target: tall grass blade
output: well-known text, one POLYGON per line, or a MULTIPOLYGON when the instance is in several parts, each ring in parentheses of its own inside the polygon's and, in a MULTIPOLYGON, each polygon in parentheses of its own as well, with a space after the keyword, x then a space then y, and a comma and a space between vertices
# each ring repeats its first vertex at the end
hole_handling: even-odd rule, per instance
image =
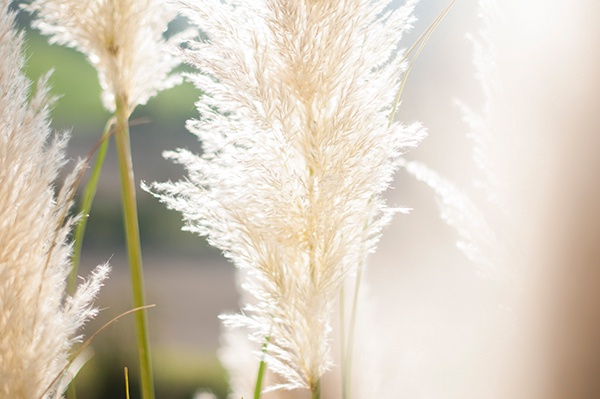
POLYGON ((406 61, 410 55, 415 51, 415 53, 410 62, 404 74, 399 87, 392 109, 389 122, 389 127, 393 123, 395 116, 405 85, 414 63, 425 46, 430 37, 453 6, 456 0, 452 0, 448 5, 436 18, 420 36, 406 53, 401 62, 406 61))
POLYGON ((260 399, 261 395, 264 376, 265 371, 266 367, 265 358, 268 346, 269 337, 267 337, 262 349, 262 357, 260 362, 258 371, 257 376, 254 393, 254 399, 260 399))
MULTIPOLYGON (((114 121, 112 118, 106 124, 102 135, 99 141, 91 152, 92 153, 97 152, 96 160, 89 180, 86 186, 82 198, 82 202, 78 213, 81 215, 81 219, 77 223, 74 234, 73 254, 71 259, 72 263, 72 270, 69 279, 67 289, 69 293, 74 293, 76 286, 76 282, 81 253, 87 222, 95 195, 102 168, 108 147, 110 134, 114 121)), ((91 157, 90 153, 87 158, 91 157)))

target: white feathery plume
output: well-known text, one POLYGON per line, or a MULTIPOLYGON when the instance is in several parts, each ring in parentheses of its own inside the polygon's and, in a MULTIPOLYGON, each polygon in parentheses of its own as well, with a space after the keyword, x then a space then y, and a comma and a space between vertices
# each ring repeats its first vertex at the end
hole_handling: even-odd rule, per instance
MULTIPOLYGON (((128 119, 136 107, 144 104, 161 90, 171 87, 181 81, 181 75, 172 71, 180 64, 180 60, 170 49, 186 38, 186 33, 175 35, 167 40, 165 36, 168 25, 175 15, 163 0, 32 0, 24 8, 37 15, 33 25, 50 37, 50 41, 72 47, 84 53, 98 72, 104 106, 114 114, 114 133, 119 161, 119 172, 121 179, 123 212, 132 285, 133 303, 137 308, 145 305, 141 248, 139 240, 139 228, 128 119)), ((141 376, 140 381, 143 398, 154 398, 154 390, 146 311, 140 311, 136 316, 137 341, 141 376)), ((99 168, 103 161, 99 158, 99 168)))
POLYGON ((413 21, 414 0, 395 10, 388 1, 355 0, 333 1, 269 1, 253 2, 211 0, 200 3, 180 1, 184 13, 208 34, 209 40, 191 43, 184 56, 202 72, 191 77, 205 94, 197 104, 202 119, 190 122, 188 128, 203 141, 202 157, 181 149, 166 156, 188 168, 189 179, 175 183, 154 184, 151 189, 171 208, 181 211, 186 222, 185 229, 205 236, 250 277, 243 286, 256 300, 245 307, 242 314, 223 316, 228 325, 248 327, 260 347, 269 339, 266 361, 270 369, 284 378, 283 388, 316 388, 322 375, 330 368, 330 317, 343 281, 363 266, 368 253, 374 251, 382 228, 396 210, 386 206, 381 194, 388 187, 401 153, 419 142, 424 134, 418 125, 406 127, 397 122, 388 127, 390 114, 404 66, 397 42, 413 21))
POLYGON ((38 13, 32 25, 49 37, 51 42, 75 48, 85 54, 93 66, 97 69, 103 92, 102 97, 104 105, 111 112, 115 110, 117 100, 123 99, 130 112, 139 105, 143 105, 160 91, 179 84, 181 80, 181 76, 171 73, 181 62, 169 49, 183 40, 184 35, 176 35, 167 40, 162 36, 175 14, 160 0, 32 0, 31 3, 23 6, 28 11, 38 13))
POLYGON ((99 266, 72 297, 66 295, 66 279, 70 272, 70 246, 68 236, 73 220, 66 218, 79 167, 69 175, 59 193, 55 196, 53 184, 65 162, 63 155, 68 135, 56 135, 49 141, 51 134, 48 118, 50 98, 43 78, 28 104, 27 100, 30 83, 21 71, 25 61, 21 52, 23 37, 14 31, 14 15, 9 9, 9 0, 0 0, 0 79, 0 397, 18 399, 45 398, 60 398, 69 380, 61 375, 69 360, 72 345, 81 338, 76 333, 86 320, 97 314, 91 303, 108 274, 109 266, 99 266))

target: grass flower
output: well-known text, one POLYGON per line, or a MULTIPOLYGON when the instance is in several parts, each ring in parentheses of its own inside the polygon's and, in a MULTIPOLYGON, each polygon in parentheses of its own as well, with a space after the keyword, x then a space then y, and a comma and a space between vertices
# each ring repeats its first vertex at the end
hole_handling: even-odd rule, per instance
POLYGON ((55 196, 54 183, 64 163, 63 151, 67 140, 66 134, 51 136, 48 118, 50 99, 43 79, 28 103, 29 82, 21 72, 24 62, 21 50, 23 39, 14 29, 14 14, 8 10, 9 0, 0 0, 0 56, 3 61, 0 65, 0 397, 22 399, 60 397, 69 381, 61 376, 68 363, 72 346, 78 340, 77 331, 86 320, 96 315, 97 311, 91 304, 109 270, 108 265, 99 266, 87 282, 81 284, 73 296, 66 295, 66 279, 70 272, 70 246, 68 236, 73 220, 66 218, 79 168, 69 175, 59 193, 55 196))
POLYGON ((203 235, 249 276, 243 286, 253 297, 240 314, 223 316, 227 325, 248 328, 254 341, 261 346, 267 342, 265 363, 283 378, 282 389, 307 388, 318 398, 320 379, 332 364, 330 343, 331 319, 343 282, 363 267, 368 253, 374 250, 382 229, 396 210, 386 206, 381 193, 388 187, 401 154, 418 143, 424 134, 418 125, 408 127, 388 121, 404 67, 397 43, 412 21, 413 0, 398 9, 391 8, 388 1, 269 1, 252 3, 233 1, 180 2, 184 13, 207 33, 209 40, 191 43, 184 57, 201 71, 191 78, 205 94, 197 105, 202 118, 187 125, 204 143, 201 157, 183 149, 166 155, 188 169, 188 179, 174 183, 153 184, 152 189, 167 206, 183 213, 187 230, 203 235))
MULTIPOLYGON (((146 304, 136 197, 136 184, 134 179, 129 132, 129 117, 137 106, 144 104, 161 90, 171 87, 180 82, 180 76, 172 72, 180 63, 179 59, 168 50, 182 39, 186 34, 175 35, 166 41, 164 34, 174 15, 161 0, 34 0, 23 7, 37 16, 33 24, 53 42, 75 48, 85 54, 98 73, 103 92, 102 96, 105 107, 114 113, 114 129, 119 162, 124 223, 131 274, 134 307, 142 307, 146 304)), ((140 366, 142 393, 143 399, 151 399, 155 396, 146 311, 136 312, 136 328, 140 366)), ((84 213, 88 213, 97 180, 87 189, 84 213)), ((100 151, 97 171, 101 167, 107 144, 106 140, 100 151)), ((82 236, 84 228, 79 228, 76 232, 82 236)), ((106 134, 112 126, 108 123, 106 134)))
POLYGON ((49 37, 51 42, 75 48, 85 54, 93 66, 97 69, 103 92, 102 97, 104 105, 107 109, 114 112, 116 107, 116 101, 123 101, 131 113, 137 106, 144 104, 161 90, 174 86, 180 82, 180 76, 172 74, 173 69, 179 65, 179 59, 167 50, 181 39, 177 35, 166 41, 163 35, 174 15, 160 0, 33 0, 23 8, 38 14, 32 25, 49 37))

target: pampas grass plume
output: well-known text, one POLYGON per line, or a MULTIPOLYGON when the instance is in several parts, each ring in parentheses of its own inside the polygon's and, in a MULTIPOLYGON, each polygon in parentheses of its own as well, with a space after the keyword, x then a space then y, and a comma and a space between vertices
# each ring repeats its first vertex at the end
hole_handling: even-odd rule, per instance
POLYGON ((160 91, 178 84, 181 80, 181 76, 171 73, 180 63, 179 59, 168 50, 182 39, 182 35, 176 35, 167 40, 162 36, 174 15, 160 0, 34 0, 29 4, 23 6, 27 11, 38 13, 32 25, 49 37, 51 42, 75 48, 85 54, 93 66, 97 69, 103 92, 102 97, 104 105, 111 112, 115 110, 115 101, 123 98, 130 111, 145 103, 160 91))
POLYGON ((65 162, 63 154, 67 139, 65 134, 52 136, 48 118, 49 106, 51 102, 44 78, 39 83, 37 89, 28 103, 29 82, 21 72, 24 62, 21 50, 23 41, 22 34, 14 32, 14 15, 9 9, 9 0, 0 0, 0 91, 0 396, 6 399, 60 398, 69 380, 58 378, 69 361, 71 347, 79 339, 77 332, 87 319, 95 316, 97 311, 91 304, 109 270, 107 265, 99 266, 85 283, 81 284, 73 297, 66 295, 66 279, 70 272, 70 247, 68 236, 73 220, 66 218, 79 168, 67 177, 62 189, 55 195, 54 182, 65 162))
POLYGON ((197 103, 202 119, 190 122, 188 128, 203 141, 202 157, 181 149, 166 156, 187 167, 189 178, 176 183, 154 184, 152 190, 170 207, 183 213, 187 229, 206 237, 249 276, 242 287, 253 296, 241 314, 222 316, 228 325, 247 328, 259 347, 269 340, 265 360, 271 370, 283 377, 282 389, 306 388, 317 392, 321 376, 333 365, 330 344, 331 318, 343 282, 365 265, 366 255, 374 250, 382 229, 396 210, 388 207, 381 194, 389 185, 401 153, 416 145, 424 135, 418 124, 408 127, 388 121, 403 69, 402 52, 395 47, 403 32, 411 26, 414 0, 397 9, 389 8, 389 1, 280 1, 250 2, 217 0, 204 2, 180 1, 183 12, 209 36, 209 40, 193 42, 185 52, 187 61, 201 71, 190 78, 206 95, 197 103))

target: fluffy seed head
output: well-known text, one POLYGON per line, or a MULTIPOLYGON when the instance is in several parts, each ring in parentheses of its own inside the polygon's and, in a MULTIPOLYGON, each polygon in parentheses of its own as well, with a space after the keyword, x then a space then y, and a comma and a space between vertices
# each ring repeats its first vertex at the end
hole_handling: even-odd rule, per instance
POLYGON ((87 282, 81 285, 73 297, 65 295, 65 281, 70 271, 70 246, 67 239, 72 220, 65 221, 77 171, 70 174, 57 196, 53 185, 64 162, 63 151, 66 144, 66 135, 56 135, 49 141, 51 134, 48 118, 49 96, 43 79, 28 103, 29 82, 21 72, 24 61, 21 53, 22 35, 14 31, 14 15, 8 11, 9 0, 0 0, 0 127, 0 397, 20 399, 61 397, 67 381, 60 379, 53 385, 68 361, 72 344, 78 340, 77 331, 87 319, 94 316, 97 311, 90 305, 108 272, 108 266, 99 266, 87 282))
POLYGON ((50 36, 51 42, 75 48, 85 54, 93 66, 97 69, 103 92, 102 96, 104 105, 110 111, 115 110, 115 101, 120 98, 132 110, 138 105, 143 105, 161 90, 174 86, 180 82, 180 76, 171 74, 172 70, 179 65, 179 60, 167 49, 181 40, 181 36, 175 36, 167 41, 162 37, 174 15, 160 0, 33 0, 25 9, 38 14, 33 24, 44 34, 50 36))
POLYGON ((254 298, 240 315, 223 316, 229 325, 248 327, 260 347, 268 338, 267 365, 286 380, 282 388, 314 388, 331 364, 329 337, 331 312, 343 281, 365 263, 366 255, 374 249, 381 230, 395 210, 388 208, 380 195, 389 185, 399 155, 424 135, 418 126, 405 127, 399 123, 389 124, 389 117, 403 67, 396 43, 410 25, 414 0, 399 9, 389 9, 389 1, 269 1, 251 2, 214 0, 201 3, 180 1, 185 14, 208 34, 209 40, 191 43, 185 52, 186 60, 202 72, 190 77, 206 95, 197 103, 202 119, 190 122, 188 128, 203 141, 202 157, 183 150, 166 154, 188 169, 189 179, 175 183, 155 184, 153 190, 170 207, 183 212, 186 229, 206 237, 249 276, 243 286, 254 298))

